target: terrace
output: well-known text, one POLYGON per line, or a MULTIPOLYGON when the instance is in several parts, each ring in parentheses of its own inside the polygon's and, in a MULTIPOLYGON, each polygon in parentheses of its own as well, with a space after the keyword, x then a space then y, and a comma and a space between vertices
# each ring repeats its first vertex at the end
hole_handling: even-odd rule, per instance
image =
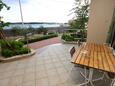
MULTIPOLYGON (((80 83, 84 82, 84 78, 80 75, 79 70, 83 71, 83 69, 77 67, 72 70, 71 70, 74 65, 71 63, 70 62, 71 58, 68 50, 74 45, 70 44, 65 44, 57 43, 59 44, 55 44, 44 47, 36 50, 37 51, 35 55, 31 57, 15 61, 6 63, 0 63, 0 86, 75 86, 80 83)), ((94 83, 95 86, 110 86, 111 80, 106 78, 105 78, 102 80, 98 81, 98 83, 94 83)), ((102 72, 93 71, 95 72, 94 78, 98 77, 98 76, 102 75, 102 72)), ((76 48, 79 46, 75 45, 76 48)), ((91 84, 87 85, 90 86, 90 85, 91 84)))
MULTIPOLYGON (((80 47, 76 44, 67 44, 61 43, 60 38, 61 37, 57 37, 55 38, 49 39, 33 43, 29 44, 29 47, 35 49, 36 52, 35 55, 31 56, 27 57, 29 58, 24 58, 17 60, 9 62, 3 63, 4 62, 0 62, 0 86, 82 86, 84 85, 77 85, 79 84, 88 81, 88 80, 83 78, 79 71, 83 72, 84 74, 84 69, 79 67, 75 67, 74 64, 71 63, 71 59, 72 59, 69 51, 73 45, 74 47, 75 45, 76 50, 79 50, 80 47)), ((111 26, 111 21, 113 21, 112 24, 111 31, 109 34, 112 37, 109 37, 110 44, 112 45, 115 39, 115 22, 114 20, 115 16, 113 12, 115 5, 114 0, 102 0, 96 1, 98 0, 92 0, 91 5, 90 4, 91 9, 89 21, 88 25, 86 42, 89 43, 103 44, 107 42, 106 41, 109 29, 110 24, 111 26), (113 19, 112 17, 113 14, 113 19), (103 3, 104 1, 104 5, 103 3)), ((109 78, 105 76, 102 80, 97 81, 93 83, 95 85, 93 85, 89 83, 86 85, 85 86, 115 86, 115 84, 113 84, 111 85, 112 79, 109 78)), ((103 71, 96 69, 94 69, 93 79, 100 77, 103 73, 103 71)), ((114 60, 112 64, 108 61, 107 60, 108 57, 107 57, 105 62, 109 62, 104 64, 107 64, 102 67, 106 66, 105 69, 111 69, 110 64, 115 65, 114 60)), ((98 52, 99 54, 103 53, 100 48, 100 52, 98 52)), ((88 47, 93 51, 95 49, 90 47, 88 47)), ((87 75, 88 75, 90 71, 88 70, 87 71, 87 75)), ((113 71, 115 71, 115 69, 113 66, 113 71)), ((103 52, 107 54, 109 52, 103 52)), ((105 55, 103 58, 104 58, 107 56, 105 55)), ((89 69, 93 67, 89 67, 88 69, 89 69)), ((102 63, 104 63, 103 60, 102 63)), ((115 58, 113 58, 114 59, 115 61, 115 58)))

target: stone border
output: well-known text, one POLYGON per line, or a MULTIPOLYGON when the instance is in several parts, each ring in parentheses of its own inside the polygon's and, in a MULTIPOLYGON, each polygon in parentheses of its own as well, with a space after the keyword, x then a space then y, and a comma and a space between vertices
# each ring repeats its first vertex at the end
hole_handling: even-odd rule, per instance
POLYGON ((0 57, 0 61, 2 62, 6 62, 13 61, 24 58, 29 57, 35 54, 36 51, 32 49, 31 48, 31 52, 27 54, 18 55, 7 58, 3 57, 0 57))

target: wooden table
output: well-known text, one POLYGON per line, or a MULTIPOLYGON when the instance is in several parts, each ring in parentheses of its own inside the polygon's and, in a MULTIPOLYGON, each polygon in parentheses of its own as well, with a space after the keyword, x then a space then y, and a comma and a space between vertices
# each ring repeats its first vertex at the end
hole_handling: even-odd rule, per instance
POLYGON ((75 52, 71 61, 72 63, 81 65, 87 67, 91 68, 92 69, 96 69, 108 72, 115 73, 115 58, 112 53, 112 51, 108 46, 103 44, 89 43, 83 43, 83 45, 76 51, 75 52))

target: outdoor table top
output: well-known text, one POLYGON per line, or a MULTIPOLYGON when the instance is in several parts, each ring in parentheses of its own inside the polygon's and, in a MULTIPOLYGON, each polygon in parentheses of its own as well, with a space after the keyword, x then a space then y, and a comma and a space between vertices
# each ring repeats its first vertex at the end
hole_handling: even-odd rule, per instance
POLYGON ((72 63, 81 65, 86 66, 88 67, 97 69, 102 70, 108 72, 110 72, 115 73, 115 58, 112 53, 112 51, 108 46, 103 44, 89 43, 83 43, 83 44, 80 48, 76 50, 71 61, 72 63))

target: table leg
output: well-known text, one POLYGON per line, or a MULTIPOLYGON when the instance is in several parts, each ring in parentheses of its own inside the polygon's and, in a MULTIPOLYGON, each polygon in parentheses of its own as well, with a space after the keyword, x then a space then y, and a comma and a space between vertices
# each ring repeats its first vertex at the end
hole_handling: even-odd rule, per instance
POLYGON ((94 83, 94 81, 103 80, 105 75, 105 71, 102 76, 102 77, 92 80, 94 83))
POLYGON ((93 73, 94 69, 90 68, 89 70, 89 74, 87 79, 86 69, 85 67, 85 73, 84 75, 81 71, 80 74, 85 78, 85 82, 77 85, 78 86, 83 86, 83 85, 87 86, 88 82, 89 84, 90 82, 91 86, 94 86, 93 82, 95 81, 102 80, 103 80, 103 79, 105 75, 105 73, 103 73, 102 77, 98 78, 93 80, 93 73))
POLYGON ((77 86, 81 86, 86 85, 89 83, 93 86, 94 86, 92 82, 93 70, 91 67, 89 70, 89 74, 87 79, 86 69, 85 67, 85 75, 82 73, 81 73, 84 77, 85 78, 85 82, 77 85, 77 86))
POLYGON ((94 86, 92 81, 93 75, 93 70, 94 69, 90 68, 89 77, 89 81, 92 86, 94 86))
MULTIPOLYGON (((85 73, 86 79, 85 77, 85 82, 87 82, 87 70, 85 66, 85 73)), ((87 86, 87 85, 88 84, 84 85, 87 86)))

